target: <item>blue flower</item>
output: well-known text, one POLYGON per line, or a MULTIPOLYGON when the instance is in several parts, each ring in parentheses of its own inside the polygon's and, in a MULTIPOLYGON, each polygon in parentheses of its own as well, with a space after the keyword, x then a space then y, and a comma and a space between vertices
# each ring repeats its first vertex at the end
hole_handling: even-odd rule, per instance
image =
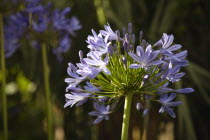
MULTIPOLYGON (((18 12, 9 16, 4 19, 5 25, 4 24, 5 46, 5 56, 8 57, 12 55, 16 50, 17 48, 21 46, 21 39, 27 38, 31 45, 36 48, 40 48, 41 44, 44 43, 49 46, 53 46, 53 52, 57 57, 60 62, 63 59, 62 54, 68 51, 71 45, 71 37, 76 35, 76 31, 82 28, 78 19, 74 16, 70 18, 66 17, 70 12, 70 8, 68 7, 62 10, 52 10, 52 3, 49 2, 45 5, 43 5, 41 0, 25 0, 23 4, 24 9, 22 9, 18 12)), ((13 0, 13 4, 18 4, 18 0, 13 0)), ((2 4, 8 4, 5 0, 2 4)))
POLYGON ((100 91, 100 89, 92 85, 91 83, 87 82, 86 83, 87 86, 84 86, 84 89, 87 91, 91 92, 95 92, 100 91))
POLYGON ((89 65, 96 66, 100 67, 98 68, 100 69, 106 73, 106 74, 110 75, 111 74, 109 70, 106 66, 108 63, 108 57, 106 57, 103 61, 101 57, 97 55, 97 52, 91 52, 90 51, 89 56, 91 59, 87 58, 82 59, 89 65))
POLYGON ((66 15, 72 10, 68 7, 63 10, 64 11, 58 10, 54 10, 52 17, 52 19, 53 25, 56 30, 60 30, 65 32, 69 32, 67 33, 73 36, 75 36, 75 31, 76 31, 82 28, 82 27, 79 22, 79 20, 75 17, 70 18, 66 18, 66 15))
POLYGON ((57 56, 58 60, 61 62, 63 58, 61 55, 63 53, 68 51, 70 47, 71 43, 71 40, 67 34, 65 35, 61 38, 60 39, 60 43, 59 41, 58 47, 53 49, 53 53, 57 56))
POLYGON ((80 58, 81 62, 82 63, 78 63, 76 64, 78 68, 79 69, 75 72, 77 72, 77 74, 88 77, 90 79, 92 79, 96 77, 101 70, 97 67, 93 67, 88 64, 84 61, 82 57, 80 58))
POLYGON ((37 20, 37 21, 32 23, 32 26, 35 31, 39 32, 43 32, 47 30, 49 22, 50 22, 50 19, 44 16, 42 16, 40 15, 37 20))
POLYGON ((190 88, 185 88, 181 89, 173 90, 173 92, 180 93, 181 94, 190 93, 194 92, 194 89, 190 88))
POLYGON ((69 34, 73 36, 75 36, 75 31, 77 31, 83 27, 81 26, 79 20, 75 17, 73 17, 69 19, 69 23, 66 27, 66 32, 67 30, 69 34))
POLYGON ((175 90, 171 88, 167 87, 169 86, 169 82, 168 82, 163 85, 164 86, 159 87, 159 91, 156 93, 161 94, 170 92, 183 94, 190 93, 194 92, 194 89, 190 88, 177 89, 175 90))
MULTIPOLYGON (((56 47, 52 49, 54 54, 56 55, 58 60, 61 61, 63 60, 62 54, 68 51, 71 45, 71 36, 75 36, 75 32, 83 27, 79 24, 79 20, 75 17, 68 18, 66 17, 69 12, 70 12, 70 8, 68 7, 62 10, 52 10, 52 5, 50 2, 45 5, 42 4, 40 0, 26 0, 26 4, 25 6, 26 8, 16 14, 11 16, 12 21, 10 22, 16 26, 18 25, 17 29, 22 30, 22 36, 27 36, 27 40, 29 40, 33 47, 34 46, 36 47, 34 48, 39 48, 40 44, 45 43, 50 46, 54 46, 56 47)), ((16 38, 12 40, 18 40, 20 40, 16 38)), ((16 44, 17 41, 16 41, 12 44, 16 44)), ((14 49, 15 48, 17 48, 17 45, 15 45, 14 49)), ((15 32, 15 34, 19 33, 20 32, 15 32)))
POLYGON ((115 33, 111 28, 109 24, 108 23, 108 27, 107 25, 104 26, 105 30, 100 30, 100 33, 104 36, 109 38, 109 40, 117 40, 118 38, 117 33, 116 35, 116 31, 115 33))
POLYGON ((104 104, 99 105, 98 103, 94 103, 94 108, 98 111, 95 111, 89 112, 89 115, 93 116, 97 116, 98 117, 94 122, 94 124, 96 124, 102 121, 103 119, 108 120, 109 120, 109 116, 107 116, 111 113, 110 109, 110 105, 105 106, 104 104))
POLYGON ((26 2, 26 6, 25 11, 29 13, 33 13, 34 15, 34 13, 43 15, 44 12, 46 14, 47 11, 50 11, 50 9, 52 6, 50 2, 45 6, 42 5, 40 1, 41 0, 26 0, 27 4, 26 2))
POLYGON ((173 106, 177 106, 183 103, 179 101, 172 101, 176 96, 176 94, 175 93, 171 93, 168 97, 168 94, 166 94, 160 95, 160 97, 159 101, 162 106, 159 110, 159 113, 163 113, 165 111, 171 116, 174 118, 176 117, 175 113, 174 113, 173 109, 169 108, 173 106))
POLYGON ((67 71, 69 75, 70 76, 74 78, 67 78, 66 77, 65 82, 69 84, 67 88, 66 89, 67 92, 70 87, 75 87, 80 83, 85 80, 86 76, 81 76, 76 73, 77 69, 72 63, 67 64, 70 66, 68 67, 67 71))
POLYGON ((141 46, 137 46, 136 51, 137 55, 129 52, 128 54, 137 62, 140 64, 132 64, 131 63, 130 68, 138 69, 136 68, 143 68, 147 69, 150 66, 154 65, 158 65, 164 62, 160 60, 159 60, 155 60, 156 58, 158 57, 159 51, 152 51, 151 46, 152 45, 148 45, 145 51, 145 53, 142 47, 141 46))
MULTIPOLYGON (((172 46, 172 48, 170 48, 171 44, 173 43, 174 37, 173 35, 168 35, 165 33, 163 33, 162 39, 161 39, 153 45, 156 46, 162 46, 163 49, 169 49, 169 47, 172 51, 174 49, 171 49, 175 47, 172 46)), ((179 48, 174 50, 176 50, 180 49, 181 46, 176 47, 179 48)))
POLYGON ((173 64, 181 66, 187 66, 188 65, 188 61, 186 60, 187 52, 188 51, 184 51, 180 52, 176 54, 171 54, 165 57, 164 59, 165 61, 169 61, 173 64))
POLYGON ((182 66, 184 66, 188 65, 188 61, 186 60, 185 59, 187 55, 187 51, 183 51, 179 53, 175 54, 174 55, 174 51, 176 51, 180 49, 181 49, 182 46, 178 44, 176 44, 172 45, 174 38, 174 36, 172 35, 168 35, 165 33, 164 33, 161 40, 159 40, 156 44, 155 42, 154 46, 162 46, 161 50, 160 48, 160 53, 166 55, 164 59, 166 61, 170 61, 174 64, 182 66))
POLYGON ((78 106, 79 106, 85 103, 89 98, 90 97, 93 95, 89 93, 76 93, 72 92, 72 94, 65 94, 66 100, 66 105, 65 103, 64 108, 68 106, 72 107, 75 103, 77 107, 78 106))
POLYGON ((16 50, 20 45, 20 43, 19 41, 23 35, 25 31, 25 26, 29 25, 28 24, 28 22, 26 18, 22 14, 18 13, 19 14, 11 15, 7 18, 5 18, 5 21, 6 23, 4 27, 4 34, 5 42, 4 40, 5 51, 5 55, 6 57, 10 57, 16 50))
POLYGON ((89 93, 93 95, 88 98, 92 98, 96 111, 90 112, 89 115, 96 116, 98 117, 94 122, 95 125, 104 119, 109 119, 109 114, 115 111, 116 107, 118 108, 122 99, 124 99, 127 94, 132 94, 137 101, 137 110, 142 110, 144 116, 149 112, 149 108, 144 107, 145 102, 152 101, 161 104, 160 113, 166 112, 173 117, 176 117, 172 107, 180 105, 181 101, 171 101, 176 98, 176 94, 185 94, 193 92, 195 91, 191 88, 175 89, 170 88, 171 84, 180 80, 185 74, 184 72, 180 72, 182 67, 188 65, 186 58, 187 54, 187 51, 180 52, 181 45, 178 44, 172 45, 174 39, 173 35, 168 35, 164 33, 162 39, 157 42, 153 47, 146 41, 142 38, 144 33, 140 32, 140 46, 135 46, 135 40, 137 40, 132 32, 132 27, 130 23, 128 27, 129 33, 123 32, 123 36, 121 39, 119 31, 114 32, 109 25, 105 26, 105 30, 100 30, 99 34, 92 30, 93 35, 89 35, 87 39, 88 47, 90 50, 84 59, 83 54, 80 50, 79 55, 81 62, 76 64, 77 68, 71 68, 69 74, 72 78, 67 78, 68 86, 66 91, 76 92, 89 93), (86 80, 86 85, 82 86, 82 89, 80 83, 86 80), (110 112, 110 103, 112 103, 112 108, 110 112), (154 47, 158 45, 162 47, 154 47), (136 52, 133 51, 136 47, 136 52))
POLYGON ((96 52, 100 55, 108 53, 108 47, 110 46, 111 42, 108 42, 108 39, 109 35, 104 39, 102 36, 102 34, 98 34, 98 36, 94 30, 92 30, 93 36, 88 36, 87 40, 86 42, 90 45, 86 46, 91 50, 94 51, 98 51, 96 52))
POLYGON ((172 64, 170 61, 168 68, 165 73, 160 77, 163 79, 167 79, 172 82, 178 82, 182 76, 183 77, 185 74, 186 73, 181 72, 183 73, 177 73, 180 71, 180 67, 181 66, 177 65, 173 67, 172 68, 172 64))
POLYGON ((68 26, 69 20, 66 20, 66 15, 72 10, 68 7, 66 8, 62 11, 61 11, 58 9, 54 10, 52 17, 53 23, 54 28, 57 30, 65 30, 66 26, 67 24, 68 26))

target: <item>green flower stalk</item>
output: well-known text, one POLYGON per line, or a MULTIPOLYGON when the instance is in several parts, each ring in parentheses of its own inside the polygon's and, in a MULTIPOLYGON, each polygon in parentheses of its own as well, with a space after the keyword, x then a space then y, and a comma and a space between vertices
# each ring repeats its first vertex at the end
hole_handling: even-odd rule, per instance
POLYGON ((123 121, 122 128, 122 132, 121 136, 122 140, 127 140, 128 136, 129 125, 130 117, 130 113, 132 101, 133 95, 131 92, 130 94, 128 94, 125 98, 124 110, 123 121))
POLYGON ((4 140, 7 140, 8 138, 8 129, 7 112, 7 99, 5 91, 6 81, 6 70, 5 61, 5 57, 4 52, 5 54, 4 47, 4 29, 3 16, 0 12, 0 43, 1 47, 0 45, 1 53, 0 52, 1 56, 1 73, 2 83, 1 81, 2 85, 1 89, 2 97, 1 95, 2 100, 3 112, 3 128, 4 140))
POLYGON ((181 47, 181 45, 172 45, 174 39, 173 35, 168 35, 164 33, 162 39, 153 45, 150 44, 143 39, 143 33, 141 30, 138 40, 132 32, 132 24, 128 23, 128 33, 123 33, 122 37, 119 31, 113 31, 109 25, 105 26, 105 30, 101 30, 99 34, 92 30, 93 36, 88 36, 87 41, 90 51, 87 55, 87 58, 83 58, 83 54, 81 50, 79 53, 81 63, 76 63, 77 67, 70 63, 67 72, 72 77, 64 79, 68 86, 66 89, 67 94, 65 94, 66 100, 64 107, 76 105, 77 106, 81 105, 88 101, 93 101, 95 110, 88 114, 92 116, 97 116, 96 120, 92 123, 96 124, 103 120, 103 119, 108 120, 110 114, 115 112, 120 106, 123 101, 124 103, 124 110, 121 140, 128 140, 129 121, 130 119, 130 112, 134 99, 137 100, 136 106, 137 110, 142 111, 142 115, 146 115, 149 110, 146 106, 147 101, 152 101, 161 105, 159 113, 167 112, 170 116, 175 117, 175 113, 171 107, 180 105, 181 101, 172 101, 176 96, 177 93, 183 94, 193 92, 192 88, 177 89, 175 90, 170 87, 173 82, 178 82, 185 73, 179 72, 181 67, 188 65, 188 63, 185 59, 187 55, 187 51, 177 52, 181 47), (85 82, 86 84, 83 88, 79 84, 85 82))
POLYGON ((47 128, 48 140, 52 140, 53 138, 53 127, 52 114, 52 110, 51 97, 50 90, 49 75, 50 72, 48 64, 47 55, 47 50, 46 50, 47 48, 45 44, 43 42, 42 47, 42 54, 43 64, 44 78, 45 94, 46 97, 45 97, 47 105, 46 107, 47 117, 47 128))

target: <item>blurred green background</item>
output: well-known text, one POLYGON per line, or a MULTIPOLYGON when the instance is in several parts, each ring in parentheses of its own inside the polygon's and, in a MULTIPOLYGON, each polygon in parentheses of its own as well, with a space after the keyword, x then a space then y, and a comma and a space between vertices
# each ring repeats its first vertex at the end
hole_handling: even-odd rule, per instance
MULTIPOLYGON (((153 107, 153 111, 149 114, 148 118, 143 118, 141 113, 137 112, 134 104, 133 106, 129 140, 139 140, 141 135, 143 135, 142 139, 155 140, 210 140, 210 85, 210 66, 209 62, 210 58, 210 25, 210 0, 58 0, 50 0, 55 4, 55 8, 63 8, 69 6, 72 8, 70 16, 74 15, 79 19, 83 28, 77 32, 77 36, 73 38, 71 48, 64 56, 64 61, 60 63, 56 61, 55 55, 49 53, 50 77, 50 82, 53 105, 54 136, 56 140, 120 140, 122 116, 123 111, 121 107, 118 112, 110 116, 110 121, 104 121, 96 126, 92 124, 93 118, 87 114, 92 110, 92 105, 87 103, 82 106, 70 108, 63 108, 65 101, 65 89, 67 85, 63 80, 68 77, 66 70, 69 62, 75 63, 79 61, 78 50, 83 50, 85 54, 88 52, 86 40, 87 36, 91 34, 91 28, 98 32, 108 22, 111 26, 113 30, 120 30, 130 22, 133 23, 134 33, 138 34, 141 29, 144 33, 144 37, 149 43, 153 44, 162 37, 162 33, 173 34, 175 38, 174 42, 182 45, 184 49, 188 50, 188 60, 192 63, 183 70, 187 73, 181 81, 175 87, 191 87, 195 89, 194 93, 184 96, 176 97, 184 103, 176 109, 177 115, 176 120, 167 115, 159 115, 156 107, 153 107), (149 123, 145 123, 147 119, 149 123)), ((8 103, 8 112, 9 140, 43 140, 47 139, 46 130, 46 121, 44 95, 43 78, 41 52, 25 45, 20 47, 13 56, 6 60, 7 76, 7 83, 6 88, 8 103)), ((2 104, 0 104, 0 140, 3 134, 2 113, 2 104)))

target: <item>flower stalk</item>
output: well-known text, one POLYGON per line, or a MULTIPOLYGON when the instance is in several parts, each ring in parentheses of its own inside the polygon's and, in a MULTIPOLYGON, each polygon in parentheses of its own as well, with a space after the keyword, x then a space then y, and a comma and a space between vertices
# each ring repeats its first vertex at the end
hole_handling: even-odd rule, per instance
POLYGON ((121 140, 127 140, 128 138, 129 125, 130 117, 131 107, 132 103, 133 93, 128 93, 130 94, 127 94, 125 98, 124 109, 123 121, 122 125, 122 129, 121 140))
POLYGON ((1 74, 2 78, 2 98, 3 114, 3 130, 4 140, 7 140, 8 138, 8 128, 7 113, 7 99, 5 91, 6 81, 6 74, 5 57, 4 52, 5 54, 4 47, 4 29, 3 20, 3 16, 0 12, 0 40, 1 44, 0 42, 1 47, 0 45, 1 53, 1 70, 2 76, 1 74))
POLYGON ((43 65, 44 77, 44 81, 45 91, 46 97, 45 97, 47 105, 46 109, 47 119, 47 130, 48 140, 52 140, 53 138, 52 119, 52 112, 51 101, 50 97, 51 99, 50 91, 49 76, 49 71, 50 73, 49 69, 47 57, 47 49, 46 51, 47 47, 46 44, 43 43, 42 46, 42 51, 43 65))

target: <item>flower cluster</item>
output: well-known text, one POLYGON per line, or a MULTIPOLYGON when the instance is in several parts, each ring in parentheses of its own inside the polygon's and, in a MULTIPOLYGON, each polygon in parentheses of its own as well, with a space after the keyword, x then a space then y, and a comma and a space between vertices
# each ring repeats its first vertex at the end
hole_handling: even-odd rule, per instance
POLYGON ((81 50, 79 53, 80 58, 80 62, 75 66, 70 62, 67 71, 71 78, 66 78, 65 81, 69 85, 66 89, 67 94, 65 95, 66 99, 66 103, 64 107, 70 106, 71 107, 74 105, 78 106, 83 104, 89 100, 94 102, 94 106, 97 111, 90 112, 89 115, 95 116, 99 117, 94 122, 95 124, 104 119, 109 119, 108 115, 114 112, 118 107, 127 94, 133 94, 133 96, 137 101, 136 106, 138 110, 144 110, 142 114, 146 114, 149 110, 145 107, 145 103, 149 101, 153 101, 161 105, 159 112, 160 113, 166 112, 173 117, 176 117, 172 107, 180 105, 181 101, 173 101, 177 94, 183 94, 195 91, 192 88, 176 89, 169 88, 173 82, 178 82, 185 73, 179 72, 181 67, 188 65, 186 58, 187 54, 187 51, 180 51, 181 45, 176 44, 172 44, 174 39, 173 35, 168 35, 164 33, 161 39, 153 45, 150 44, 143 39, 143 33, 141 30, 138 41, 132 31, 132 24, 128 23, 128 33, 123 33, 123 35, 118 31, 113 31, 109 25, 105 25, 105 30, 101 30, 99 34, 92 30, 93 35, 88 36, 87 40, 88 46, 87 46, 90 50, 85 59, 81 50), (86 86, 81 86, 86 83, 86 86))
POLYGON ((25 7, 22 11, 10 16, 10 17, 7 21, 8 24, 5 27, 5 40, 6 38, 5 44, 6 56, 10 56, 20 45, 19 40, 24 34, 26 37, 25 39, 30 41, 33 46, 37 48, 43 43, 47 43, 49 45, 53 47, 53 53, 57 56, 58 60, 62 60, 61 54, 67 51, 70 47, 71 40, 69 36, 75 36, 75 31, 81 29, 81 25, 79 24, 79 20, 75 17, 67 18, 67 13, 68 15, 71 9, 68 7, 62 10, 52 10, 52 6, 51 2, 46 5, 41 4, 41 0, 25 0, 25 7))
POLYGON ((5 44, 4 42, 5 50, 5 55, 6 57, 10 57, 16 50, 20 45, 19 41, 24 34, 24 31, 27 25, 26 23, 27 19, 22 15, 21 14, 17 14, 15 15, 11 15, 5 19, 6 24, 5 24, 4 28, 4 32, 5 44))

